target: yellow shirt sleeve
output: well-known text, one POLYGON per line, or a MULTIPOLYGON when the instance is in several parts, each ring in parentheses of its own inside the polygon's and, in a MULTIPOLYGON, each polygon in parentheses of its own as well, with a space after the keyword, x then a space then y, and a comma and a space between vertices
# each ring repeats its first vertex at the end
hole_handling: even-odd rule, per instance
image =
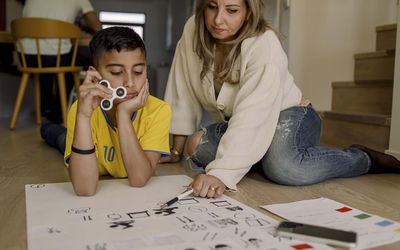
POLYGON ((65 166, 69 167, 69 160, 71 153, 71 148, 73 140, 75 124, 76 119, 77 105, 77 101, 75 101, 71 107, 68 113, 67 120, 67 129, 66 142, 66 146, 64 154, 64 162, 65 166))
POLYGON ((169 133, 171 118, 171 110, 170 106, 163 101, 161 105, 157 105, 156 109, 149 110, 151 113, 152 119, 149 119, 146 125, 146 131, 139 138, 139 142, 145 152, 155 152, 159 153, 163 156, 170 154, 169 137, 169 133))

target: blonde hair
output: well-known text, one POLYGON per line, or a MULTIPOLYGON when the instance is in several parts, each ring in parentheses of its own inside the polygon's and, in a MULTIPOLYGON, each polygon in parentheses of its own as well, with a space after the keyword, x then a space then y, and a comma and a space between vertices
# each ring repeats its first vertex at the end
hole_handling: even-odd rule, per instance
MULTIPOLYGON (((238 83, 239 79, 235 81, 232 79, 233 67, 241 51, 241 43, 247 38, 259 35, 270 29, 274 30, 266 21, 263 16, 264 10, 264 4, 263 0, 244 0, 249 15, 243 25, 237 33, 235 39, 228 42, 224 42, 224 44, 231 44, 232 46, 231 50, 226 58, 221 71, 216 77, 219 82, 229 82, 233 84, 238 83)), ((212 64, 215 58, 213 51, 216 41, 207 29, 205 23, 204 12, 211 0, 199 0, 196 7, 195 20, 196 29, 194 43, 194 48, 196 53, 203 61, 203 67, 200 76, 202 80, 207 72, 211 70, 212 64)))

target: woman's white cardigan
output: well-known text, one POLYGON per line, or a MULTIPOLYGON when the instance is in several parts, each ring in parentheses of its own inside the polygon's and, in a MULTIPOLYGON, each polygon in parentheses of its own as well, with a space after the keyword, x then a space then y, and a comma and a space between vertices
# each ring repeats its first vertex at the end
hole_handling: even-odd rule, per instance
POLYGON ((233 76, 234 80, 240 79, 239 84, 224 83, 217 98, 215 96, 213 73, 209 71, 204 79, 200 80, 200 74, 202 67, 202 62, 195 52, 193 46, 195 27, 194 17, 190 17, 186 24, 181 38, 176 49, 167 84, 165 99, 172 107, 172 116, 171 133, 179 135, 190 135, 199 129, 203 109, 211 113, 217 123, 229 118, 228 129, 221 139, 217 151, 215 160, 208 164, 206 171, 208 175, 212 175, 218 178, 230 189, 236 189, 236 185, 250 169, 252 165, 259 161, 267 151, 273 138, 281 110, 300 104, 302 93, 295 84, 292 76, 289 72, 287 58, 276 35, 273 31, 267 31, 262 35, 244 40, 242 44, 240 57, 234 66, 235 71, 233 76))

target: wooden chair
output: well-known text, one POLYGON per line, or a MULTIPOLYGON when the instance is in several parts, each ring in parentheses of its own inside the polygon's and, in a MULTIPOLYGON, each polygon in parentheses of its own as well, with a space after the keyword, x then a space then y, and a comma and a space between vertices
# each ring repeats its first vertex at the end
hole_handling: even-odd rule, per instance
POLYGON ((30 76, 33 74, 35 98, 36 121, 39 125, 41 121, 39 74, 45 74, 52 73, 56 73, 60 98, 62 116, 64 124, 66 124, 67 112, 67 101, 65 77, 65 73, 73 73, 75 88, 78 92, 80 83, 79 73, 83 68, 75 65, 76 56, 81 34, 81 30, 73 24, 57 20, 41 18, 20 18, 12 21, 11 26, 11 31, 13 38, 18 60, 18 69, 22 74, 19 88, 9 128, 12 130, 15 128, 16 122, 30 76), (46 67, 42 66, 42 62, 40 50, 40 43, 39 39, 48 39, 53 38, 58 40, 58 45, 56 65, 51 67, 46 67), (21 39, 30 38, 35 40, 37 55, 36 57, 38 66, 33 67, 27 65, 26 55, 24 49, 21 39), (67 66, 60 66, 61 55, 62 39, 71 39, 72 46, 71 51, 71 63, 67 66))

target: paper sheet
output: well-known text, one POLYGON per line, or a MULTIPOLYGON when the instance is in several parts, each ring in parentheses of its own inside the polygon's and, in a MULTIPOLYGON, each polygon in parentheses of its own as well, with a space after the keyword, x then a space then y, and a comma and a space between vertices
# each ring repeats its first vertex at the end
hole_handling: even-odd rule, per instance
POLYGON ((198 198, 190 196, 165 209, 160 209, 158 205, 174 197, 186 188, 182 187, 192 181, 189 177, 181 175, 171 176, 154 177, 142 188, 131 188, 126 179, 103 180, 99 182, 97 194, 91 197, 79 197, 74 194, 71 183, 41 184, 26 185, 26 194, 28 249, 33 250, 57 249, 108 250, 149 249, 205 249, 209 250, 220 249, 331 249, 330 247, 299 241, 292 241, 273 236, 277 225, 277 221, 237 201, 225 196, 215 199, 198 198))
POLYGON ((260 206, 263 208, 279 216, 291 221, 328 227, 350 231, 356 231, 358 238, 358 244, 356 249, 363 249, 375 247, 400 241, 400 223, 356 209, 346 205, 327 198, 317 198, 319 199, 305 200, 289 203, 268 205, 260 206))

